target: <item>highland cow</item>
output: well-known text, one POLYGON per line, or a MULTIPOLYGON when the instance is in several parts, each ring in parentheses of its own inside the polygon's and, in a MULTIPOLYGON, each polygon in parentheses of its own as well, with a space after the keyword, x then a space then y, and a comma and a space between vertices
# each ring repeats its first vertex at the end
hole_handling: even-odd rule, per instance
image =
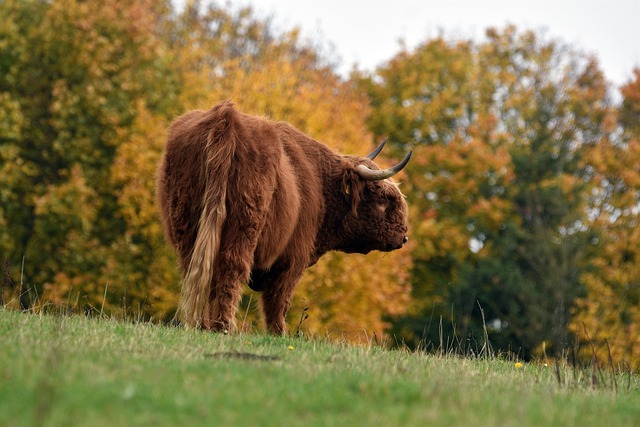
POLYGON ((261 293, 261 303, 268 330, 279 335, 286 331, 285 318, 295 286, 306 268, 316 263, 320 256, 331 250, 365 254, 373 250, 389 251, 401 248, 407 241, 407 208, 403 195, 389 178, 399 172, 409 161, 411 152, 396 166, 381 171, 372 161, 384 146, 384 142, 367 157, 340 155, 286 123, 244 114, 236 110, 231 102, 226 101, 207 111, 192 111, 181 116, 171 125, 164 155, 158 172, 157 195, 166 239, 176 248, 183 277, 179 311, 182 321, 188 325, 216 331, 232 330, 244 282, 261 293))

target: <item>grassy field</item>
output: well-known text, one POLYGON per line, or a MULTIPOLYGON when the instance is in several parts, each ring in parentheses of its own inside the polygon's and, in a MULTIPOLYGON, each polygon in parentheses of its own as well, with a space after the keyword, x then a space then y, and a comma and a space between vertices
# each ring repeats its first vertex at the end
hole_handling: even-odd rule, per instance
POLYGON ((477 360, 327 343, 320 341, 258 335, 219 335, 147 324, 124 323, 111 320, 31 315, 0 308, 0 426, 118 426, 122 425, 293 426, 353 425, 375 426, 640 426, 640 378, 624 373, 615 378, 601 372, 600 386, 592 387, 588 372, 562 367, 560 383, 553 368, 529 363, 517 368, 513 362, 498 360, 477 360))

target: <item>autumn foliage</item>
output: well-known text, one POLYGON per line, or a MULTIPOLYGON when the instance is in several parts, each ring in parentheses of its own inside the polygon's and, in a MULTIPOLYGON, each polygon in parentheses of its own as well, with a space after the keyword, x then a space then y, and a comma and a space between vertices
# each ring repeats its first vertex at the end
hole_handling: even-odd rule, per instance
MULTIPOLYGON (((389 163, 411 147, 415 155, 399 179, 411 211, 410 247, 390 254, 351 255, 330 253, 305 274, 290 311, 290 330, 314 334, 371 341, 372 337, 395 336, 394 342, 431 348, 445 341, 461 352, 474 353, 488 337, 493 349, 526 358, 561 355, 572 347, 590 358, 591 343, 599 349, 598 357, 605 360, 610 352, 616 362, 632 364, 640 358, 640 126, 640 70, 620 89, 621 101, 614 103, 613 91, 594 58, 534 32, 509 27, 488 30, 483 41, 430 39, 411 51, 405 48, 371 74, 355 72, 348 78, 339 76, 323 47, 302 39, 297 30, 281 31, 249 10, 196 1, 177 12, 168 1, 135 0, 69 1, 7 0, 0 3, 0 253, 3 303, 16 307, 47 303, 83 311, 170 321, 175 313, 180 283, 174 254, 163 239, 155 205, 154 178, 170 122, 188 109, 209 107, 229 97, 244 111, 286 121, 341 152, 364 155, 383 137, 390 138, 389 163)), ((247 290, 237 324, 257 329, 257 298, 247 290)))

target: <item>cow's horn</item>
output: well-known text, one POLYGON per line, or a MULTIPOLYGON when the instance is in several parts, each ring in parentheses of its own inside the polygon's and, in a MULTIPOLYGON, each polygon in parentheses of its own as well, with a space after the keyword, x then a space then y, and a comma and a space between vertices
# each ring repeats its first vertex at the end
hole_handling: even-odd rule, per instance
POLYGON ((375 150, 366 156, 365 157, 370 160, 374 160, 375 158, 381 151, 385 145, 387 141, 386 137, 378 146, 375 150))
POLYGON ((405 167, 412 155, 412 149, 406 156, 403 161, 396 165, 388 169, 380 170, 371 169, 365 165, 360 164, 356 166, 356 170, 360 176, 362 178, 366 180, 380 180, 389 178, 393 176, 399 172, 405 167))

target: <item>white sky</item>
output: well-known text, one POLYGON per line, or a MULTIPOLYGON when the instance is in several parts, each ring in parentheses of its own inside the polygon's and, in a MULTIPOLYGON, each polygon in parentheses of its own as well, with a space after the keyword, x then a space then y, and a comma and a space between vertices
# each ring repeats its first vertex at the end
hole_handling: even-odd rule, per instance
POLYGON ((617 85, 627 82, 632 76, 632 69, 640 64, 640 0, 380 0, 239 0, 232 4, 251 5, 260 17, 273 16, 277 28, 286 30, 298 25, 305 37, 311 37, 333 45, 340 72, 346 74, 356 63, 360 69, 369 71, 393 57, 399 50, 400 38, 410 49, 441 32, 447 37, 482 39, 485 29, 490 26, 503 27, 507 24, 515 24, 519 30, 529 29, 543 30, 548 37, 572 44, 581 51, 597 56, 608 80, 617 85))

